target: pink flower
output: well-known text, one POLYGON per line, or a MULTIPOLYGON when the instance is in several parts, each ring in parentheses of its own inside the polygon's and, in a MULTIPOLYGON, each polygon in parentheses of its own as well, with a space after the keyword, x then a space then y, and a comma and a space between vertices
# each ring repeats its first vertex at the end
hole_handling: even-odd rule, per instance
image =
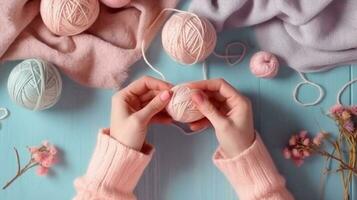
POLYGON ((327 133, 321 132, 319 132, 313 139, 313 143, 318 146, 319 146, 321 145, 324 138, 326 137, 327 133))
POLYGON ((308 146, 310 143, 310 138, 305 138, 303 141, 303 145, 308 146))
POLYGON ((55 155, 57 154, 57 148, 56 150, 55 146, 51 145, 49 148, 49 150, 50 154, 55 155))
POLYGON ((357 106, 352 106, 350 109, 350 111, 353 115, 357 115, 357 106))
POLYGON ((300 152, 295 148, 293 149, 292 150, 292 154, 294 158, 300 158, 301 156, 300 152))
POLYGON ((288 145, 283 150, 283 154, 285 159, 291 159, 297 166, 301 166, 304 162, 304 159, 311 156, 312 152, 311 149, 313 146, 312 140, 309 136, 307 131, 303 130, 304 131, 301 131, 297 134, 293 135, 290 137, 288 145))
POLYGON ((28 149, 31 154, 32 154, 36 153, 39 149, 36 147, 29 147, 28 149))
POLYGON ((29 150, 31 153, 32 161, 39 164, 38 173, 40 175, 45 175, 49 169, 50 168, 58 162, 58 158, 57 151, 56 147, 48 142, 49 141, 44 141, 40 147, 30 147, 29 150))
POLYGON ((309 133, 305 130, 301 131, 300 130, 299 136, 301 139, 305 139, 307 137, 307 133, 309 133))
POLYGON ((296 138, 297 137, 293 136, 289 139, 289 145, 292 145, 290 146, 296 145, 296 138))
POLYGON ((49 168, 56 164, 57 162, 57 157, 53 156, 48 156, 50 157, 46 157, 41 163, 42 166, 49 168))
POLYGON ((45 167, 40 165, 41 166, 38 166, 37 170, 37 174, 40 176, 44 176, 48 174, 49 168, 45 167))
POLYGON ((28 163, 23 166, 21 166, 18 150, 14 147, 15 154, 16 152, 17 166, 17 170, 18 170, 15 176, 11 179, 5 185, 2 189, 5 189, 9 187, 17 178, 21 176, 30 169, 35 166, 37 166, 37 170, 36 170, 38 175, 41 176, 47 175, 51 167, 59 160, 56 147, 48 142, 49 141, 45 141, 40 145, 42 146, 32 147, 28 147, 28 151, 30 152, 31 159, 29 159, 28 163))
POLYGON ((304 158, 307 157, 309 157, 311 155, 309 151, 308 150, 304 150, 303 153, 304 158))
POLYGON ((341 115, 342 119, 347 120, 351 118, 351 113, 350 115, 349 111, 345 110, 346 111, 343 111, 341 115))
POLYGON ((285 159, 290 159, 292 155, 291 156, 291 151, 286 147, 285 149, 284 147, 283 154, 285 159))
POLYGON ((347 130, 347 131, 351 133, 355 130, 353 122, 350 120, 349 120, 345 122, 343 126, 343 128, 347 130))
POLYGON ((337 104, 333 106, 330 108, 330 113, 335 115, 339 115, 344 111, 344 107, 340 104, 337 104))

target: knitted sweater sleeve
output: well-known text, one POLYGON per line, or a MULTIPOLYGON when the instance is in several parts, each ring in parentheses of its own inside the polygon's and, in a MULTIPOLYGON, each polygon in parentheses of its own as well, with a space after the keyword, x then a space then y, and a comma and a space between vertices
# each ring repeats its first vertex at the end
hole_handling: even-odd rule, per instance
POLYGON ((272 159, 267 150, 260 137, 258 136, 251 146, 239 155, 229 159, 225 157, 221 148, 218 148, 213 157, 213 162, 223 173, 232 185, 240 200, 290 200, 294 199, 286 187, 284 178, 279 173, 274 164, 272 159))
POLYGON ((144 170, 150 161, 154 151, 152 147, 148 145, 144 145, 142 152, 139 152, 129 148, 121 144, 117 141, 109 136, 109 129, 104 129, 99 132, 96 146, 91 160, 89 166, 85 175, 75 180, 75 187, 77 193, 73 200, 118 200, 116 199, 125 200, 135 200, 136 198, 133 192, 144 170))

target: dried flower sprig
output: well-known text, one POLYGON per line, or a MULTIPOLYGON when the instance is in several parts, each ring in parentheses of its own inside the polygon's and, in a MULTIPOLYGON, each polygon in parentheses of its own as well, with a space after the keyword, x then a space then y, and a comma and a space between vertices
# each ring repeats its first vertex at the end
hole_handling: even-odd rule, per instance
POLYGON ((317 153, 321 151, 320 148, 323 142, 323 141, 328 135, 327 133, 323 132, 318 133, 313 139, 309 136, 307 131, 303 130, 304 131, 301 131, 297 134, 292 135, 290 139, 289 140, 287 147, 284 148, 283 153, 283 154, 286 159, 290 159, 294 161, 295 165, 299 167, 304 163, 304 159, 305 159, 311 156, 312 154, 317 153))
POLYGON ((17 149, 15 147, 14 149, 16 157, 17 165, 17 172, 15 176, 11 179, 4 185, 3 190, 10 186, 13 182, 30 169, 36 166, 38 166, 37 171, 38 176, 43 176, 48 174, 50 168, 57 163, 59 159, 58 156, 57 150, 55 146, 46 141, 44 141, 40 146, 34 147, 28 147, 28 151, 30 152, 30 158, 27 164, 22 167, 21 168, 21 163, 19 154, 17 149))
POLYGON ((336 172, 340 173, 344 191, 344 200, 350 200, 350 193, 353 176, 357 176, 357 123, 357 106, 346 107, 339 104, 330 108, 328 115, 334 120, 338 127, 339 131, 337 139, 332 139, 329 134, 323 131, 319 133, 313 138, 308 135, 307 131, 302 131, 298 134, 294 134, 289 140, 287 147, 284 148, 283 152, 284 158, 293 160, 297 166, 301 166, 304 162, 304 160, 314 154, 323 156, 328 160, 336 161, 338 165, 336 172), (332 151, 329 153, 327 145, 332 146, 332 151))

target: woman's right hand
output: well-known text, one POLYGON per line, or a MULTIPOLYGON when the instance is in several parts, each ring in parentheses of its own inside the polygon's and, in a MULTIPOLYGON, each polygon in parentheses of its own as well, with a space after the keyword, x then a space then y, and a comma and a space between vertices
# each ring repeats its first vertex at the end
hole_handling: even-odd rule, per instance
POLYGON ((213 80, 207 80, 189 83, 187 86, 192 89, 198 89, 192 95, 192 100, 200 111, 205 117, 204 119, 190 124, 192 130, 197 130, 202 128, 209 123, 211 123, 215 129, 217 138, 223 151, 226 156, 231 158, 238 155, 250 146, 255 139, 255 134, 252 109, 251 104, 249 99, 241 94, 233 87, 224 80, 222 79, 215 79, 213 80))

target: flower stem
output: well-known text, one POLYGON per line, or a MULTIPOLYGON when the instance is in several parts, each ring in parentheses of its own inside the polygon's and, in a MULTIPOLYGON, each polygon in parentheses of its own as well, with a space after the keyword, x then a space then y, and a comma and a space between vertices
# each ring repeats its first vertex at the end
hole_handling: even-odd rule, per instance
POLYGON ((316 148, 313 148, 314 151, 322 155, 323 156, 329 157, 339 162, 343 168, 344 167, 346 169, 350 170, 355 174, 357 175, 357 169, 354 168, 350 166, 341 159, 325 151, 320 150, 316 148))
POLYGON ((28 170, 33 167, 39 164, 32 162, 31 158, 28 163, 21 169, 21 165, 18 151, 15 147, 14 149, 15 153, 17 162, 17 171, 15 176, 9 181, 4 185, 2 189, 4 190, 8 187, 17 179, 28 170))

